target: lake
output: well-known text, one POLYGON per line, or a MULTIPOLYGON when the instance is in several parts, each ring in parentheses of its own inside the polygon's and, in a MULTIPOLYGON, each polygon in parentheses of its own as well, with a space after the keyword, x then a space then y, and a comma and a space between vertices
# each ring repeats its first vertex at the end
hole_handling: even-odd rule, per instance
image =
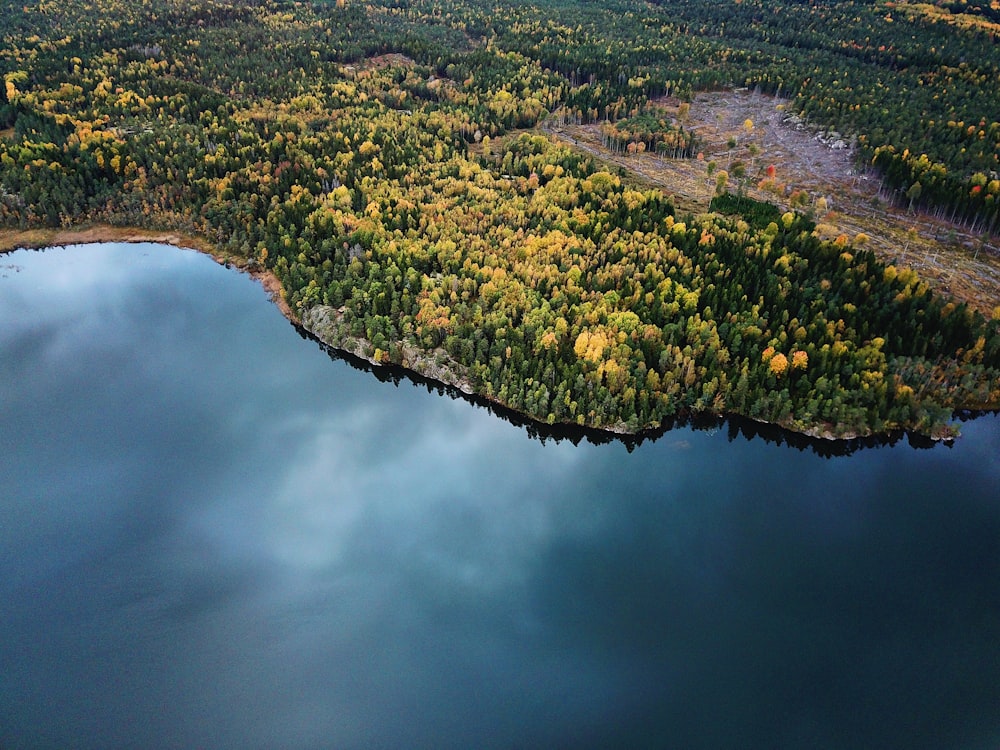
POLYGON ((1000 748, 1000 420, 990 415, 964 424, 957 444, 917 450, 907 440, 833 457, 720 429, 678 428, 635 446, 546 439, 483 408, 406 380, 389 384, 332 357, 286 322, 256 282, 195 252, 151 244, 103 244, 0 255, 0 746, 7 748, 565 748, 1000 748))

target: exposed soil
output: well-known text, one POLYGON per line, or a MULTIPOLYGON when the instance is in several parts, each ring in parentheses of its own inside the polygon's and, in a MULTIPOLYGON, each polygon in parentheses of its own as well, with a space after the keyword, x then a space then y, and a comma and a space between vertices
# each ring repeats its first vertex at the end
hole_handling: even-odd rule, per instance
POLYGON ((415 65, 415 61, 407 56, 400 53, 387 53, 372 57, 351 65, 346 65, 344 69, 365 70, 374 70, 389 67, 411 67, 415 65))
POLYGON ((786 101, 744 90, 697 94, 683 118, 678 99, 662 99, 655 103, 699 138, 700 158, 672 160, 652 154, 613 153, 601 144, 600 124, 579 125, 559 123, 559 117, 550 117, 542 126, 552 136, 615 166, 626 168, 639 180, 672 195, 680 211, 707 212, 718 174, 708 175, 708 163, 730 172, 729 191, 743 189, 753 198, 774 202, 785 210, 797 201, 799 210, 813 211, 820 235, 830 238, 843 234, 853 240, 859 233, 868 236, 867 244, 882 260, 915 269, 935 290, 962 300, 988 317, 1000 303, 1000 252, 996 240, 969 233, 964 227, 892 205, 881 192, 881 183, 876 174, 856 168, 856 152, 848 135, 817 131, 793 116, 786 101), (731 173, 738 162, 746 169, 746 178, 738 182, 731 173), (774 179, 764 183, 769 165, 774 165, 774 179), (744 126, 748 119, 754 124, 750 130, 744 126))
POLYGON ((400 53, 387 53, 367 59, 366 64, 367 67, 378 68, 397 66, 409 67, 415 64, 413 60, 407 56, 400 53))

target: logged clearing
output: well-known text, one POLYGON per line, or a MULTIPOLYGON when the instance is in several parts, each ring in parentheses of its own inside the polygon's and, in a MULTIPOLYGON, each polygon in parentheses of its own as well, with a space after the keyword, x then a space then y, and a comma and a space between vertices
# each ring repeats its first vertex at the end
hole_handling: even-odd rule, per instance
POLYGON ((554 138, 632 173, 636 178, 671 195, 680 211, 707 212, 720 170, 729 173, 728 188, 732 193, 742 189, 754 199, 771 201, 786 210, 812 211, 819 234, 831 240, 842 234, 853 241, 860 233, 869 239, 863 240, 883 261, 916 270, 937 291, 961 300, 988 316, 1000 303, 1000 252, 994 239, 969 233, 964 227, 892 205, 880 191, 881 183, 876 173, 858 170, 850 136, 816 130, 790 113, 789 102, 743 90, 698 94, 686 109, 676 98, 655 101, 674 122, 699 136, 699 158, 674 160, 647 153, 614 153, 602 145, 600 124, 576 125, 551 117, 542 125, 554 138), (745 168, 745 179, 737 180, 732 174, 745 168), (773 179, 768 179, 768 166, 773 166, 773 179), (714 162, 715 172, 709 175, 709 165, 714 162))

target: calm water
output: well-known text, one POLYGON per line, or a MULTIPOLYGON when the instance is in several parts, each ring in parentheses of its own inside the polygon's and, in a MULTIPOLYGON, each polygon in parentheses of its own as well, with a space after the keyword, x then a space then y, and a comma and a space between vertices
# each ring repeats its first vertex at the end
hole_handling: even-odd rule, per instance
POLYGON ((258 284, 195 253, 151 245, 102 245, 0 255, 0 746, 6 748, 370 748, 563 747, 996 749, 1000 742, 1000 420, 990 416, 967 424, 959 444, 920 451, 901 443, 834 459, 767 442, 683 428, 636 447, 536 440, 485 410, 405 382, 396 387, 332 359, 283 320, 258 284))

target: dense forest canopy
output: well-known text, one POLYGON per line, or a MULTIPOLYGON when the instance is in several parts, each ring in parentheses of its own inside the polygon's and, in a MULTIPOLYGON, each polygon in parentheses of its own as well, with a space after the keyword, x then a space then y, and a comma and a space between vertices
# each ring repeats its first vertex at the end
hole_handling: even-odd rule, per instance
POLYGON ((273 2, 66 0, 31 5, 1 4, 0 221, 7 228, 103 223, 162 227, 197 233, 279 276, 291 309, 333 343, 353 346, 375 361, 434 367, 488 397, 542 420, 635 432, 682 412, 737 413, 801 430, 837 435, 904 427, 940 433, 954 409, 1000 406, 999 323, 933 294, 912 270, 885 265, 859 243, 821 241, 810 217, 721 191, 710 215, 680 215, 666 195, 644 189, 532 128, 547 117, 600 122, 607 145, 693 159, 697 138, 655 104, 662 96, 684 101, 695 91, 737 86, 785 96, 812 123, 856 138, 861 159, 874 165, 902 203, 935 209, 988 232, 1000 224, 1000 118, 995 91, 1000 78, 997 10, 989 3, 793 2, 663 0, 451 2, 273 2))

